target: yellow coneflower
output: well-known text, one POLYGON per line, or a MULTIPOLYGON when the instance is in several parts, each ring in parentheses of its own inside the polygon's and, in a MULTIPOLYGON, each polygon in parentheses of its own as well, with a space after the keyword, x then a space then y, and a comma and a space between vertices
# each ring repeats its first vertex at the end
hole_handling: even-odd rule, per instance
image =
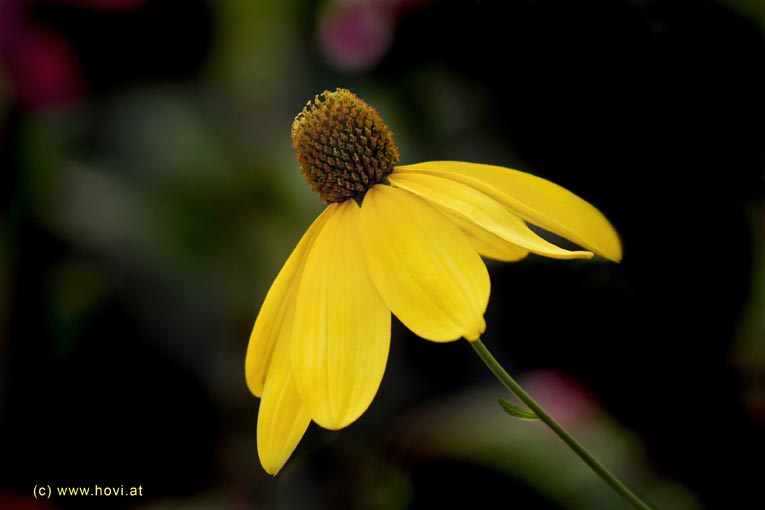
POLYGON ((621 244, 611 224, 596 208, 562 187, 530 174, 498 166, 452 161, 435 161, 397 167, 399 154, 391 133, 376 110, 348 90, 340 89, 317 96, 295 119, 291 135, 301 170, 310 185, 328 205, 303 236, 269 290, 251 333, 245 364, 246 380, 251 393, 261 398, 257 427, 258 452, 265 471, 276 475, 292 454, 311 421, 331 430, 347 427, 364 413, 377 393, 388 360, 391 312, 414 333, 430 341, 477 340, 486 328, 484 316, 490 293, 490 278, 481 256, 502 261, 518 261, 530 253, 558 259, 589 258, 596 254, 616 262, 621 259, 621 244), (530 223, 577 244, 584 250, 570 251, 548 242, 528 227, 530 223))

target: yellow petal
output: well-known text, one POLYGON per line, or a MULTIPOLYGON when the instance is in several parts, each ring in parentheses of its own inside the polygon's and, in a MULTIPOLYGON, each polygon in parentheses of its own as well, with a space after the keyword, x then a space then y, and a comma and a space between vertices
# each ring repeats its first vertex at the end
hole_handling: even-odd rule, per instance
POLYGON ((615 231, 609 222, 595 207, 564 188, 546 180, 527 173, 498 166, 452 161, 437 161, 397 167, 395 171, 406 172, 419 172, 446 177, 462 182, 492 197, 503 204, 522 219, 567 239, 610 260, 620 262, 622 255, 621 243, 615 231))
POLYGON ((245 374, 248 387, 255 396, 262 395, 266 375, 276 343, 285 336, 285 324, 291 324, 297 291, 307 255, 318 232, 322 229, 327 217, 327 209, 312 223, 282 268, 269 290, 258 315, 251 333, 245 359, 245 374))
POLYGON ((485 257, 504 262, 515 262, 523 259, 528 255, 528 251, 501 238, 484 229, 476 228, 475 224, 468 221, 457 215, 451 213, 444 209, 438 209, 443 213, 462 230, 469 240, 474 249, 481 255, 485 257))
POLYGON ((330 205, 330 217, 315 241, 307 260, 298 294, 292 342, 292 368, 299 391, 311 418, 318 424, 329 429, 339 429, 352 423, 367 409, 378 390, 387 362, 390 340, 390 313, 374 286, 365 267, 359 236, 359 208, 355 201, 349 200, 343 203, 330 205))
POLYGON ((434 341, 449 341, 464 337, 471 341, 477 338, 485 331, 484 315, 490 292, 490 281, 485 265, 464 234, 442 214, 416 195, 408 191, 378 184, 366 193, 361 211, 360 231, 368 270, 380 294, 390 309, 408 328, 421 337, 434 341))
MULTIPOLYGON (((276 347, 269 367, 258 414, 257 431, 257 442, 259 458, 263 467, 269 474, 276 475, 287 461, 303 436, 310 422, 310 418, 303 404, 294 381, 291 365, 291 347, 289 338, 280 340, 276 347)), ((287 326, 291 333, 292 328, 287 326)))
POLYGON ((548 257, 563 259, 592 257, 592 253, 584 251, 570 251, 559 247, 545 240, 532 231, 522 220, 513 214, 504 206, 493 198, 461 182, 437 175, 412 172, 394 172, 389 177, 389 181, 395 186, 411 191, 431 203, 446 210, 471 224, 475 232, 486 231, 526 250, 548 257))

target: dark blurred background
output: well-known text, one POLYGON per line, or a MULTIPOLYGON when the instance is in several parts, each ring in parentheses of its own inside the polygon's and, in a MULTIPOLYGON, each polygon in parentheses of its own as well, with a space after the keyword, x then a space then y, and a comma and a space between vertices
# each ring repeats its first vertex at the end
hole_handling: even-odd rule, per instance
POLYGON ((494 399, 506 395, 464 341, 443 346, 423 341, 394 323, 391 356, 380 393, 361 420, 337 434, 313 426, 279 477, 265 475, 257 459, 255 436, 258 402, 244 387, 243 360, 250 329, 269 285, 304 230, 323 206, 303 182, 289 141, 290 124, 305 102, 325 89, 348 87, 377 108, 396 135, 404 164, 445 158, 511 166, 549 178, 592 202, 611 219, 624 241, 624 263, 556 261, 533 257, 516 264, 489 264, 493 284, 485 341, 511 372, 590 449, 639 494, 661 509, 749 508, 760 500, 765 470, 765 210, 763 192, 765 137, 765 6, 756 1, 546 0, 477 1, 395 0, 254 1, 237 0, 3 0, 0 11, 0 508, 426 509, 448 507, 485 508, 497 499, 510 509, 613 509, 627 506, 540 424, 516 421, 503 414, 494 399), (143 487, 143 497, 56 497, 34 500, 34 485, 143 487))

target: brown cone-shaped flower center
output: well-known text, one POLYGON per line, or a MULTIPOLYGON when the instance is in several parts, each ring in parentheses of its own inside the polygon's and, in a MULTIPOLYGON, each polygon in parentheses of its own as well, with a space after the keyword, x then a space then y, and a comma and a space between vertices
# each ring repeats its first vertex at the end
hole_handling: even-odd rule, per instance
POLYGON ((338 89, 333 92, 326 91, 307 104, 301 113, 297 115, 292 126, 292 140, 301 170, 307 181, 325 202, 340 202, 363 195, 372 186, 382 182, 399 160, 399 152, 393 140, 393 135, 375 109, 346 89, 338 89))

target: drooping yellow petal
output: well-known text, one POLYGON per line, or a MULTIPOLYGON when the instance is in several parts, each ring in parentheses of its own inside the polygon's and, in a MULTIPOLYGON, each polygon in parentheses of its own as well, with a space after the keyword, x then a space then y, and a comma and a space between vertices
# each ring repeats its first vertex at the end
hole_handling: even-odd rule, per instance
POLYGON ((455 340, 462 337, 475 341, 485 330, 484 314, 490 293, 490 281, 485 265, 464 234, 443 215, 418 196, 408 191, 378 184, 366 193, 361 210, 360 232, 368 270, 382 298, 395 315, 414 333, 429 340, 441 342, 455 340))
MULTIPOLYGON (((465 219, 461 216, 441 207, 437 207, 441 212, 460 228, 470 241, 474 249, 482 256, 496 260, 506 262, 515 262, 523 259, 529 254, 528 250, 524 249, 501 238, 485 229, 477 227, 475 223, 465 219)), ((394 178, 400 174, 394 172, 394 178)), ((406 175, 412 175, 411 172, 406 175)))
MULTIPOLYGON (((257 442, 259 458, 263 467, 269 474, 276 475, 287 461, 303 436, 310 422, 310 418, 300 397, 292 374, 291 357, 291 345, 289 337, 280 339, 274 350, 273 357, 269 367, 258 414, 257 429, 257 442)), ((286 329, 292 332, 291 321, 286 329)))
POLYGON ((572 251, 561 248, 545 240, 532 231, 522 220, 493 198, 459 181, 431 174, 411 172, 395 172, 389 176, 389 180, 394 186, 411 191, 439 208, 443 208, 473 225, 473 229, 479 236, 481 231, 486 231, 526 250, 548 257, 561 259, 584 258, 591 258, 593 253, 585 251, 572 251))
POLYGON ((288 329, 284 326, 291 322, 294 305, 304 265, 314 239, 325 223, 327 216, 326 209, 312 224, 303 236, 275 279, 268 292, 258 315, 251 333, 245 359, 245 374, 248 387, 256 397, 262 394, 266 376, 276 343, 282 339, 288 329))
POLYGON ((565 238, 608 259, 619 262, 622 256, 621 244, 615 231, 609 222, 595 207, 563 187, 541 178, 524 172, 497 166, 453 161, 435 161, 397 167, 396 172, 418 172, 441 176, 460 181, 494 198, 524 220, 565 238))
POLYGON ((375 288, 366 269, 359 237, 359 220, 360 210, 354 199, 330 205, 330 216, 321 232, 316 239, 306 262, 297 300, 292 341, 292 365, 299 392, 311 418, 318 424, 329 429, 339 429, 355 421, 368 407, 377 392, 387 363, 390 341, 390 312, 375 288))
POLYGON ((528 251, 501 238, 482 228, 476 228, 475 224, 464 219, 460 216, 451 213, 447 210, 440 208, 439 210, 443 213, 454 223, 458 226, 470 241, 474 249, 481 255, 488 258, 504 262, 515 262, 523 259, 528 255, 528 251))

